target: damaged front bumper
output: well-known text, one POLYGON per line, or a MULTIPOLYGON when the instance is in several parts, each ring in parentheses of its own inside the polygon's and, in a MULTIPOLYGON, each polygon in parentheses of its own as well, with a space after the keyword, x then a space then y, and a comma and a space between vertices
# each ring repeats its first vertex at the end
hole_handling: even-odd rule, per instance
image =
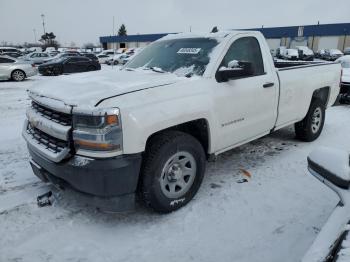
POLYGON ((106 211, 117 212, 133 209, 135 202, 135 194, 138 182, 139 173, 141 162, 141 154, 126 155, 105 159, 95 159, 78 156, 73 156, 58 163, 56 163, 42 156, 28 146, 29 151, 31 158, 31 165, 35 175, 45 182, 49 182, 62 189, 70 188, 80 192, 83 197, 87 199, 89 203, 106 211))

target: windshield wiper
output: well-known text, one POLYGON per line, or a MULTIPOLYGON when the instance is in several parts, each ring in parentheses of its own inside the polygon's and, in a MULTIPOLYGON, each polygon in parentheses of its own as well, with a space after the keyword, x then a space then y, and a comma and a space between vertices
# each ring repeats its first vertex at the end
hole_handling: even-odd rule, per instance
POLYGON ((158 67, 144 67, 143 70, 151 70, 158 73, 165 73, 165 71, 158 67))

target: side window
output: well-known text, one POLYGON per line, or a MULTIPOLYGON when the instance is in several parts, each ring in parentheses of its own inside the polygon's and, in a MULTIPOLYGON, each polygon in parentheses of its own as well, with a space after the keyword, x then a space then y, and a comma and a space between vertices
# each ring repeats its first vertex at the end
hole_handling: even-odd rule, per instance
POLYGON ((13 63, 16 61, 6 58, 0 58, 0 63, 13 63))
POLYGON ((228 63, 233 60, 236 60, 240 62, 247 62, 251 63, 253 74, 255 76, 261 75, 265 73, 264 67, 261 50, 258 40, 254 37, 244 37, 237 40, 232 44, 224 58, 220 66, 228 67, 228 63))
POLYGON ((85 62, 89 61, 89 58, 85 57, 82 57, 78 59, 81 60, 79 61, 85 62))

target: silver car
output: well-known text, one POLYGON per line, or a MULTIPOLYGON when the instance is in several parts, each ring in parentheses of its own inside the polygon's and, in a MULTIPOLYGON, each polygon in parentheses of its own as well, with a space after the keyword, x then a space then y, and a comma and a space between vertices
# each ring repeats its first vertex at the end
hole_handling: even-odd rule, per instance
POLYGON ((51 57, 48 53, 40 52, 34 52, 20 58, 27 61, 29 61, 35 64, 41 64, 45 62, 45 60, 50 59, 51 57))
POLYGON ((15 81, 23 81, 25 78, 36 75, 38 72, 37 68, 35 66, 28 62, 10 57, 8 56, 0 56, 0 80, 7 80, 11 79, 15 81))

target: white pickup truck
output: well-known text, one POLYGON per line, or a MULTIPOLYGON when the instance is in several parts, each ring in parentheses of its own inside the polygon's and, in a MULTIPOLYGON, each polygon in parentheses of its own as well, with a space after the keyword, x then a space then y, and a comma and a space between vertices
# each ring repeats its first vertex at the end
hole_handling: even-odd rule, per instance
POLYGON ((119 70, 109 70, 56 77, 29 91, 32 104, 28 110, 23 132, 30 154, 33 171, 40 178, 60 186, 72 188, 96 199, 115 199, 116 209, 129 207, 136 195, 157 212, 170 212, 184 206, 194 197, 202 182, 207 159, 294 123, 297 137, 305 141, 313 141, 321 134, 325 118, 325 109, 334 103, 338 94, 341 71, 340 64, 328 63, 287 66, 284 62, 283 68, 276 69, 267 44, 262 34, 250 31, 233 31, 199 35, 191 34, 169 35, 151 44, 119 70))

